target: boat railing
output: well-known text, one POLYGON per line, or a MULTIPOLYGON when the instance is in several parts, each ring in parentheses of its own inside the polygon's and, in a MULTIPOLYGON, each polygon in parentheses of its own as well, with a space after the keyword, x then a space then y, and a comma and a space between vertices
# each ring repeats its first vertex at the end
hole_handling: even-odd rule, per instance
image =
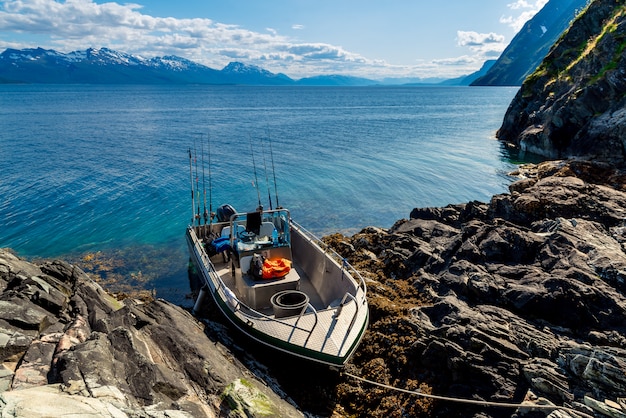
MULTIPOLYGON (((260 318, 283 325, 292 329, 291 334, 296 330, 298 330, 309 334, 308 335, 305 341, 305 347, 308 342, 319 321, 318 314, 314 307, 309 302, 306 307, 306 308, 301 311, 294 325, 285 321, 262 313, 252 308, 239 300, 238 298, 234 297, 240 313, 250 319, 258 320, 260 318), (313 326, 309 329, 298 326, 300 320, 309 309, 312 311, 314 318, 313 326)), ((225 293, 230 290, 220 280, 220 288, 229 290, 222 290, 225 293)), ((252 320, 247 323, 252 326, 252 320)))
MULTIPOLYGON (((333 260, 339 264, 357 281, 358 285, 357 287, 362 289, 363 293, 360 300, 361 304, 366 304, 366 299, 367 289, 365 281, 360 272, 353 267, 345 258, 340 255, 332 248, 311 232, 306 229, 296 222, 291 219, 291 223, 302 233, 304 237, 318 246, 326 253, 330 255, 333 260)), ((358 303, 355 297, 354 299, 355 303, 358 303)))
POLYGON ((313 244, 319 247, 337 263, 341 266, 342 272, 346 271, 357 283, 356 291, 354 295, 349 291, 345 293, 334 316, 338 318, 346 304, 346 300, 349 298, 354 302, 355 310, 342 343, 342 347, 352 330, 358 316, 360 305, 366 305, 367 301, 366 297, 367 291, 365 280, 362 276, 345 258, 340 256, 337 252, 315 235, 292 220, 291 222, 302 234, 304 238, 309 240, 313 244), (363 289, 360 295, 357 289, 363 289))
POLYGON ((307 343, 317 325, 319 320, 317 310, 309 303, 306 309, 302 310, 295 324, 291 324, 282 320, 266 315, 250 307, 237 298, 223 281, 211 262, 206 252, 202 250, 200 242, 194 229, 192 227, 193 240, 196 250, 201 257, 204 266, 216 285, 215 292, 221 291, 234 309, 238 309, 241 314, 251 319, 256 319, 260 318, 281 324, 295 330, 299 330, 309 334, 306 339, 307 343), (314 322, 310 330, 297 325, 300 319, 310 308, 314 316, 314 322))
POLYGON ((226 287, 221 278, 215 269, 206 251, 204 251, 196 233, 195 226, 189 229, 193 233, 192 239, 197 252, 201 257, 203 262, 202 264, 206 267, 207 271, 212 277, 215 283, 218 283, 218 287, 226 287))
POLYGON ((356 299, 353 295, 348 292, 346 292, 342 299, 336 314, 337 318, 340 315, 343 308, 346 300, 347 298, 351 298, 355 303, 356 308, 349 326, 347 330, 351 330, 353 325, 354 325, 356 319, 359 311, 359 305, 356 299))

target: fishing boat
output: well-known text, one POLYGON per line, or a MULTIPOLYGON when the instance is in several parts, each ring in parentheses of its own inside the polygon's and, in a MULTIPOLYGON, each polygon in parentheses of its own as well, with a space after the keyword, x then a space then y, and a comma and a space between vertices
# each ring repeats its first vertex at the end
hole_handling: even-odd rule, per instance
POLYGON ((343 367, 355 351, 367 327, 369 314, 366 296, 366 285, 361 275, 324 243, 292 220, 288 209, 279 208, 274 210, 259 210, 248 213, 235 213, 226 221, 189 226, 185 232, 191 258, 203 286, 195 304, 201 303, 208 292, 224 316, 238 329, 258 342, 296 356, 335 367, 343 367))
MULTIPOLYGON (((355 352, 367 328, 369 315, 366 284, 362 276, 345 260, 314 235, 292 220, 289 210, 278 206, 278 197, 276 209, 263 210, 262 205, 250 212, 239 213, 229 205, 221 205, 215 214, 200 216, 198 208, 185 232, 192 263, 203 286, 198 296, 194 310, 198 310, 208 293, 225 318, 235 327, 254 340, 285 353, 335 368, 342 368, 355 352)), ((194 193, 192 179, 192 201, 194 193)))

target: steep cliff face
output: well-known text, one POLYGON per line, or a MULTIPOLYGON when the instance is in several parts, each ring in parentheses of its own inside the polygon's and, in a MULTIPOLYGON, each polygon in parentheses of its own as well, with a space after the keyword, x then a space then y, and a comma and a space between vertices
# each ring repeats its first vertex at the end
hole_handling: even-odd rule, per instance
POLYGON ((625 0, 594 0, 564 34, 534 73, 527 78, 508 109, 497 137, 527 151, 553 158, 584 157, 607 161, 623 165, 626 161, 626 13, 625 0))
POLYGON ((472 86, 520 86, 526 77, 535 70, 549 51, 552 46, 566 29, 579 11, 587 4, 588 0, 551 0, 530 20, 521 29, 488 72, 473 82, 472 86))

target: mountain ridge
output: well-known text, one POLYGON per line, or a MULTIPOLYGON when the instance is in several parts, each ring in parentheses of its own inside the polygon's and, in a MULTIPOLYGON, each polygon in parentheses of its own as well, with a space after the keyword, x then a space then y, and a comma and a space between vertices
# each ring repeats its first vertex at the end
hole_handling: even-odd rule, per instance
POLYGON ((9 48, 0 54, 0 84, 16 83, 77 84, 192 84, 238 85, 349 86, 398 85, 467 85, 483 72, 487 62, 478 72, 453 79, 388 78, 383 80, 376 80, 359 77, 342 75, 323 75, 294 79, 282 73, 273 73, 260 67, 239 62, 231 62, 220 70, 214 69, 181 57, 170 55, 162 57, 146 58, 102 47, 64 53, 43 48, 13 49, 9 48))
POLYGON ((590 0, 550 0, 535 16, 525 23, 502 53, 496 62, 487 73, 471 83, 472 86, 521 86, 525 78, 537 68, 552 46, 569 26, 579 12, 588 4, 590 0))

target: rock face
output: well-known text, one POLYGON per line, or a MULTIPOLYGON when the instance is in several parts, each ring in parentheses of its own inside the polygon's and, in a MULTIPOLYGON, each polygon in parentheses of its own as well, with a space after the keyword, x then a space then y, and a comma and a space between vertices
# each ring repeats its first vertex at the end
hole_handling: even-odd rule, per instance
POLYGON ((576 20, 551 51, 536 71, 527 78, 509 108, 497 136, 523 150, 546 156, 553 159, 577 156, 586 157, 622 164, 626 161, 626 48, 626 9, 624 0, 594 0, 576 20))
POLYGON ((495 64, 486 73, 470 85, 476 86, 520 86, 528 75, 535 71, 552 46, 568 27, 576 15, 586 4, 588 0, 550 0, 534 17, 524 24, 523 28, 515 36, 507 47, 502 53, 495 64))
MULTIPOLYGON (((589 413, 594 399, 604 406, 626 396, 626 174, 597 163, 571 161, 540 164, 510 187, 510 194, 495 195, 489 204, 479 202, 413 210, 410 219, 397 222, 389 231, 370 227, 349 238, 338 235, 329 238, 332 244, 367 276, 371 316, 371 326, 351 365, 353 373, 412 391, 422 385, 422 391, 461 398, 514 403, 539 397, 589 413)), ((342 399, 353 399, 369 390, 352 412, 362 416, 405 416, 429 412, 435 416, 513 416, 516 409, 486 408, 443 402, 420 401, 415 397, 351 382, 342 386, 342 399)))
POLYGON ((248 371, 220 344, 208 337, 208 330, 187 312, 162 300, 140 303, 127 299, 122 303, 114 299, 76 267, 61 261, 47 262, 39 266, 21 260, 6 250, 0 250, 0 356, 2 360, 0 371, 0 417, 77 416, 103 417, 179 417, 256 416, 302 416, 298 410, 271 390, 248 371))

